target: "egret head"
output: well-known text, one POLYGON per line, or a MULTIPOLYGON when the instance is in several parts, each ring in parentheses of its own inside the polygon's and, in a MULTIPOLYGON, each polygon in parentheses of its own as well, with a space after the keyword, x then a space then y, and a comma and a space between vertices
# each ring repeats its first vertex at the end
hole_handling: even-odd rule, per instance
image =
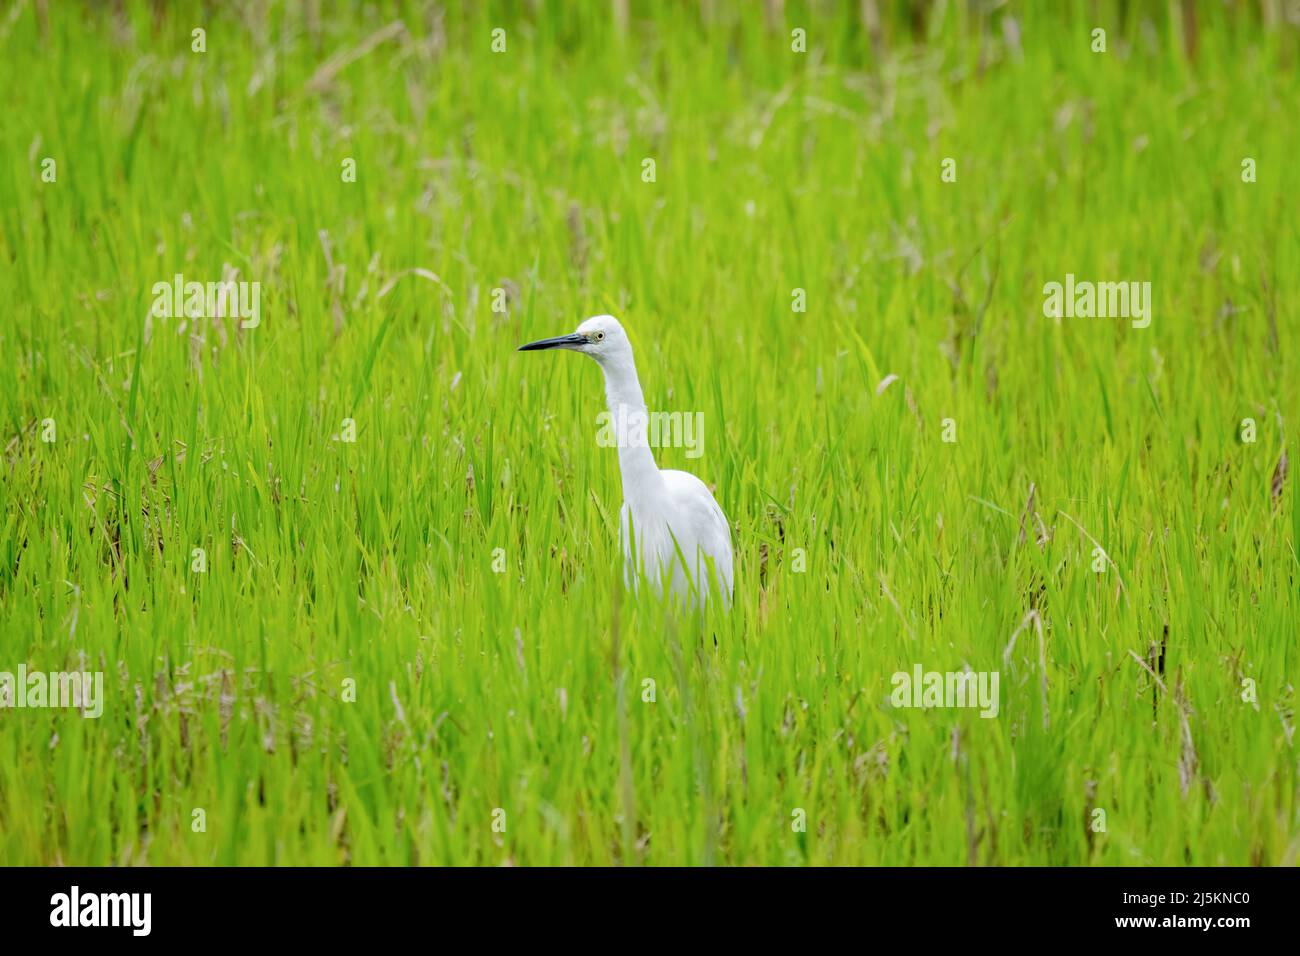
POLYGON ((631 359, 630 342, 620 323, 611 315, 601 315, 589 318, 581 323, 575 333, 537 341, 520 346, 519 351, 540 350, 561 348, 582 352, 594 358, 603 366, 631 359))

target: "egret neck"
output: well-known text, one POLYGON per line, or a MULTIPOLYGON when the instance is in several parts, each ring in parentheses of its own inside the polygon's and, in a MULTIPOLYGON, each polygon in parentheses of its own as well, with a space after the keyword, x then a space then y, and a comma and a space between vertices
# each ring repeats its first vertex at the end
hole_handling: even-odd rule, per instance
POLYGON ((639 505, 663 490, 663 479, 649 446, 648 433, 648 414, 630 348, 625 355, 598 356, 597 360, 604 372, 608 410, 614 422, 628 422, 626 434, 619 434, 618 451, 624 498, 638 511, 639 505))

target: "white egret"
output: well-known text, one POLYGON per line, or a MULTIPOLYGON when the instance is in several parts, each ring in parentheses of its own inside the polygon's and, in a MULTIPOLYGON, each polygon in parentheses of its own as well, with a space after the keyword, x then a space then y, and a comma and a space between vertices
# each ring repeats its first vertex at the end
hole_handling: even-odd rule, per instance
POLYGON ((725 605, 730 606, 733 592, 733 557, 729 522, 711 492, 699 478, 683 471, 658 469, 649 445, 648 417, 628 338, 619 322, 609 314, 588 318, 571 334, 521 345, 520 350, 566 349, 581 352, 594 358, 604 373, 609 411, 613 421, 630 425, 618 431, 617 443, 624 498, 620 516, 620 538, 624 559, 624 578, 634 588, 642 573, 661 594, 667 580, 670 593, 687 604, 704 603, 717 583, 725 605))

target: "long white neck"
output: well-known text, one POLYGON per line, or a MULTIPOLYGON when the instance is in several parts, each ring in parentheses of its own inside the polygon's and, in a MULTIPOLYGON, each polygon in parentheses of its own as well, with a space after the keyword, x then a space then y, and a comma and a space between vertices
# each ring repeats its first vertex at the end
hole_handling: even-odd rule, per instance
POLYGON ((601 362, 605 378, 608 408, 616 428, 621 423, 640 421, 640 428, 631 428, 630 433, 618 433, 618 453, 625 501, 635 508, 662 488, 663 480, 649 446, 647 410, 630 350, 626 355, 612 356, 601 362))

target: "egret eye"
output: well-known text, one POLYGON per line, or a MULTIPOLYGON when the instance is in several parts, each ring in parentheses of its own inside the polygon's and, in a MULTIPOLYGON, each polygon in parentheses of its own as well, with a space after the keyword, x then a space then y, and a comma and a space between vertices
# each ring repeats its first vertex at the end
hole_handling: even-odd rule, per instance
POLYGON ((603 331, 598 331, 594 333, 594 338, 596 341, 600 341, 604 339, 605 335, 603 331))

